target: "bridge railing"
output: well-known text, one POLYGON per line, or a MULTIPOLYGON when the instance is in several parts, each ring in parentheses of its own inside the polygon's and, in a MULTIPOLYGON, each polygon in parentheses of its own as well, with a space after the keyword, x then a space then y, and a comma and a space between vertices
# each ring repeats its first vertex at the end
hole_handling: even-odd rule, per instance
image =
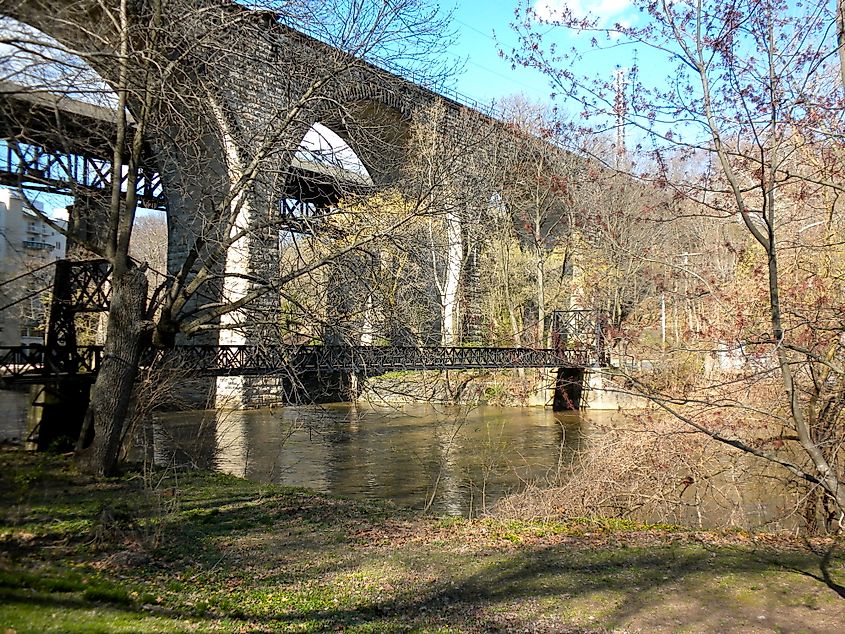
MULTIPOLYGON (((492 118, 500 120, 505 120, 504 112, 496 106, 495 102, 482 102, 466 95, 449 86, 444 81, 433 81, 431 76, 417 70, 403 66, 379 56, 370 55, 360 58, 366 63, 424 88, 449 100, 492 118)), ((291 30, 307 36, 325 45, 334 47, 335 45, 325 40, 324 34, 304 23, 289 24, 280 18, 279 23, 291 30)))
POLYGON ((583 367, 595 364, 600 360, 585 350, 535 349, 521 348, 362 346, 355 347, 337 346, 212 346, 180 346, 162 354, 158 361, 166 367, 219 376, 260 374, 276 372, 359 372, 376 374, 392 371, 471 369, 583 367))
MULTIPOLYGON (((357 372, 374 375, 392 371, 531 368, 588 367, 603 363, 601 358, 588 349, 536 349, 524 348, 361 346, 299 346, 291 345, 269 346, 245 345, 238 346, 188 345, 160 351, 150 350, 141 363, 142 367, 168 369, 206 376, 223 376, 279 374, 295 375, 306 372, 357 372)), ((0 348, 0 381, 7 383, 44 381, 49 379, 73 376, 91 381, 103 364, 103 348, 99 346, 81 346, 77 348, 49 348, 41 345, 0 348)))
POLYGON ((0 382, 4 383, 27 382, 73 376, 92 380, 102 365, 103 346, 81 346, 74 348, 65 348, 51 349, 41 344, 33 344, 24 346, 0 347, 0 382))

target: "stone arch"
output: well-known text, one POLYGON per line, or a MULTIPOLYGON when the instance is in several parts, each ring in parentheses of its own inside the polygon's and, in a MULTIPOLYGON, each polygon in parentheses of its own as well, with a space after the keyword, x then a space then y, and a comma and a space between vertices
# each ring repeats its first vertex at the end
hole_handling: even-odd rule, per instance
MULTIPOLYGON (((171 81, 154 94, 152 113, 148 121, 148 141, 168 204, 168 270, 176 273, 193 247, 197 236, 201 236, 205 245, 213 245, 224 238, 214 220, 224 205, 232 180, 231 160, 240 148, 233 152, 229 132, 242 124, 229 115, 233 109, 225 101, 225 95, 213 94, 203 86, 204 67, 187 62, 174 66, 171 81)), ((97 0, 77 0, 72 3, 57 3, 46 0, 22 0, 7 2, 0 1, 0 13, 38 30, 68 49, 79 53, 79 57, 111 88, 118 83, 116 70, 110 62, 109 52, 117 49, 118 37, 102 3, 97 0)), ((194 304, 219 303, 221 289, 210 285, 198 294, 194 304)), ((137 113, 138 103, 130 99, 128 111, 137 113)), ((170 53, 163 48, 158 52, 166 58, 170 53)), ((218 274, 226 264, 220 262, 218 274)))
MULTIPOLYGON (((108 50, 115 50, 107 44, 118 36, 108 30, 111 23, 104 15, 105 10, 99 2, 82 0, 72 3, 53 3, 40 0, 30 0, 11 3, 0 2, 0 14, 44 34, 46 45, 51 46, 52 42, 73 52, 73 58, 82 62, 104 85, 103 90, 110 90, 114 95, 114 87, 118 82, 115 69, 109 62, 108 50), (99 31, 82 27, 97 23, 99 31)), ((155 124, 161 133, 151 135, 148 154, 153 161, 161 177, 161 186, 169 203, 168 216, 169 234, 180 222, 174 220, 171 210, 183 206, 187 196, 195 197, 197 178, 176 176, 181 170, 175 167, 183 165, 186 152, 185 138, 203 137, 207 146, 215 134, 211 129, 186 131, 173 124, 180 119, 187 117, 197 121, 202 120, 185 112, 174 112, 174 105, 160 107, 166 101, 163 94, 155 114, 155 124)), ((83 119, 94 121, 94 129, 85 130, 75 125, 70 134, 90 135, 90 139, 78 147, 109 162, 111 158, 109 145, 113 140, 107 109, 94 107, 83 119), (102 127, 95 125, 102 118, 102 127)), ((128 107, 130 114, 137 115, 138 102, 130 99, 128 107)), ((206 165, 212 165, 211 154, 220 153, 217 149, 198 161, 206 165)), ((58 86, 59 91, 65 93, 65 86, 58 86)), ((50 87, 38 86, 39 92, 50 87)), ((70 145, 76 145, 72 138, 70 145)))
MULTIPOLYGON (((236 30, 229 25, 227 12, 247 11, 235 3, 205 12, 215 45, 208 61, 216 64, 218 53, 225 62, 216 77, 204 64, 205 50, 186 61, 181 56, 190 54, 190 33, 174 34, 175 46, 162 53, 170 59, 182 59, 167 91, 157 97, 152 143, 168 201, 169 269, 176 273, 199 235, 208 249, 226 238, 215 217, 230 212, 225 202, 244 167, 257 155, 255 148, 275 116, 283 119, 289 105, 308 95, 311 72, 324 55, 344 55, 310 43, 303 45, 301 36, 280 35, 256 13, 249 13, 236 30)), ((363 63, 350 64, 347 58, 340 57, 338 66, 345 69, 342 75, 324 84, 319 94, 293 118, 271 157, 260 158, 266 168, 248 193, 247 220, 270 212, 279 192, 273 190, 289 166, 299 140, 312 122, 321 122, 342 137, 360 159, 377 186, 395 183, 407 156, 413 110, 437 99, 436 95, 405 80, 363 63)), ((117 36, 108 32, 109 21, 103 18, 101 0, 76 0, 72 3, 57 3, 53 0, 0 0, 0 11, 43 31, 74 50, 106 51, 117 36), (92 25, 103 25, 96 39, 86 36, 92 25)), ((251 236, 241 273, 279 270, 266 243, 273 238, 265 231, 263 236, 251 236)), ((187 308, 218 304, 226 297, 222 282, 205 285, 187 308)), ((113 69, 98 63, 94 69, 114 86, 113 69)), ((223 261, 209 278, 222 280, 229 269, 223 261)), ((451 112, 459 107, 453 102, 446 103, 451 112)), ((261 276, 241 275, 242 280, 261 276)), ((216 341, 216 335, 209 335, 208 342, 216 341)), ((182 3, 172 3, 173 11, 182 3)))
POLYGON ((293 199, 317 208, 324 207, 332 207, 348 193, 364 191, 375 187, 369 171, 361 158, 338 133, 321 122, 317 121, 307 130, 292 157, 290 170, 283 193, 288 200, 293 199))
POLYGON ((351 148, 367 170, 375 185, 384 186, 395 182, 398 178, 407 154, 410 130, 410 114, 384 101, 370 98, 355 98, 347 101, 342 101, 337 109, 320 113, 317 121, 332 130, 351 148))
MULTIPOLYGON (((202 70, 184 65, 175 69, 178 78, 168 90, 155 94, 148 135, 149 155, 156 166, 167 202, 168 248, 168 270, 172 275, 181 269, 199 235, 206 253, 224 237, 214 220, 229 190, 231 179, 227 162, 225 130, 214 117, 210 102, 196 74, 202 70)), ((111 89, 118 83, 113 68, 109 63, 108 43, 117 37, 107 31, 110 21, 103 16, 104 10, 99 1, 78 0, 73 3, 56 3, 45 0, 22 0, 7 3, 0 0, 0 14, 40 32, 66 49, 79 53, 78 57, 111 89), (101 26, 104 30, 91 34, 91 24, 101 26)), ((222 259, 212 265, 209 277, 213 281, 200 288, 181 312, 189 312, 202 305, 220 303, 223 288, 220 282, 227 263, 222 259)), ((215 394, 214 380, 200 379, 196 385, 186 386, 185 401, 205 406, 215 394)), ((103 202, 85 196, 84 203, 74 212, 103 217, 103 202)), ((104 125, 100 133, 106 142, 102 144, 106 149, 113 140, 113 125, 100 113, 104 125)), ((218 339, 214 331, 193 339, 197 343, 216 344, 218 339)), ((129 113, 137 113, 137 102, 129 101, 129 113)), ((110 163, 110 153, 106 152, 100 157, 110 163)))

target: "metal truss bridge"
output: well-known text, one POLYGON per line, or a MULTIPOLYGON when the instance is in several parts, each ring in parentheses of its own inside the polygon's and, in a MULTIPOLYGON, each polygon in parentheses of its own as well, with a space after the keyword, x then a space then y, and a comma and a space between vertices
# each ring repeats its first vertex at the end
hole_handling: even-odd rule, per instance
MULTIPOLYGON (((107 108, 73 99, 66 95, 58 96, 30 90, 25 87, 0 80, 0 185, 40 192, 72 196, 80 194, 109 193, 114 177, 112 166, 115 128, 114 114, 107 108)), ((336 203, 339 195, 337 184, 342 182, 346 191, 365 191, 373 184, 355 172, 340 167, 332 154, 313 151, 292 159, 290 175, 280 196, 280 214, 293 231, 313 230, 307 219, 314 206, 323 206, 336 203)), ((152 209, 167 210, 167 201, 153 150, 146 145, 143 150, 141 164, 135 176, 137 200, 140 206, 152 209)), ((128 181, 128 170, 120 173, 121 190, 125 192, 128 181)))
MULTIPOLYGON (((481 347, 331 346, 307 346, 285 345, 274 346, 234 345, 184 345, 165 350, 152 351, 142 365, 147 368, 199 376, 235 376, 300 375, 304 373, 357 373, 373 376, 393 371, 405 371, 534 368, 585 367, 607 364, 606 360, 594 350, 481 347)), ((45 383, 64 378, 93 381, 103 362, 103 349, 99 346, 77 346, 70 357, 63 350, 54 350, 42 345, 0 347, 0 383, 11 384, 45 383)))
MULTIPOLYGON (((348 372, 374 376, 393 371, 403 371, 532 368, 584 368, 608 365, 604 333, 605 319, 602 311, 590 310, 553 311, 551 323, 553 349, 486 347, 343 346, 297 345, 184 345, 162 350, 150 350, 142 362, 143 367, 181 372, 198 376, 255 376, 288 374, 348 372)), ((93 381, 104 360, 102 347, 78 345, 75 323, 76 314, 106 311, 110 303, 109 266, 105 260, 70 261, 57 261, 45 345, 0 347, 0 383, 46 383, 68 378, 93 381)))

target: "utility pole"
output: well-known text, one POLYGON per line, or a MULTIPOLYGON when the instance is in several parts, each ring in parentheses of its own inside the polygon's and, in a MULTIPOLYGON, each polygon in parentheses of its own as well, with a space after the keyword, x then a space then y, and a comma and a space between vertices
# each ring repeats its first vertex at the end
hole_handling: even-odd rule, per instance
POLYGON ((627 70, 617 65, 614 75, 615 94, 614 109, 616 120, 616 136, 614 165, 617 170, 621 170, 625 168, 626 157, 625 136, 625 121, 627 114, 627 100, 626 96, 627 80, 627 70))

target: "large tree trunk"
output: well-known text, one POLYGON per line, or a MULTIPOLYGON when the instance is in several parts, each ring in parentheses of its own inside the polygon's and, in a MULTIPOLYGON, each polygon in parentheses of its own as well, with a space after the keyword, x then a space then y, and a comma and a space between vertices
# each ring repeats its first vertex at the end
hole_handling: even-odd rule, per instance
POLYGON ((138 372, 138 366, 141 356, 147 345, 150 325, 143 319, 147 295, 147 281, 143 271, 133 268, 113 277, 111 302, 108 318, 107 336, 103 361, 94 386, 92 398, 86 418, 85 427, 94 426, 94 440, 92 445, 82 456, 83 468, 99 476, 113 475, 117 464, 122 436, 138 372))

